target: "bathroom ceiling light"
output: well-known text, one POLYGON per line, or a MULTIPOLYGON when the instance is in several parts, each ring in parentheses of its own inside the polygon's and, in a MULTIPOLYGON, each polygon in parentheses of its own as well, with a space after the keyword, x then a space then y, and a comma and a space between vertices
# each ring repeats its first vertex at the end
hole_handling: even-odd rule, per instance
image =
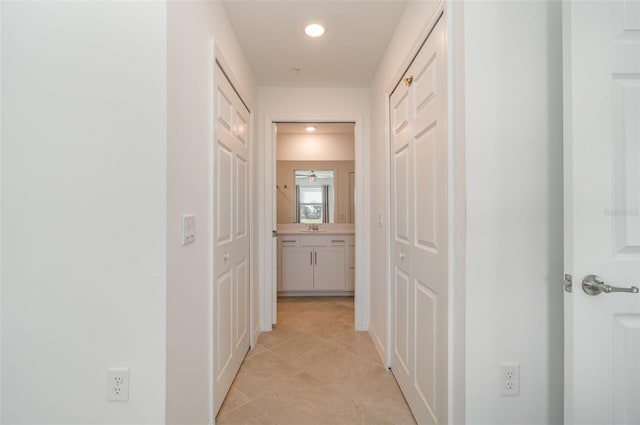
POLYGON ((325 32, 325 28, 321 25, 316 23, 312 23, 305 26, 304 32, 307 35, 314 38, 322 36, 325 32))
POLYGON ((316 129, 317 128, 313 126, 309 126, 304 129, 308 132, 314 132, 316 129))

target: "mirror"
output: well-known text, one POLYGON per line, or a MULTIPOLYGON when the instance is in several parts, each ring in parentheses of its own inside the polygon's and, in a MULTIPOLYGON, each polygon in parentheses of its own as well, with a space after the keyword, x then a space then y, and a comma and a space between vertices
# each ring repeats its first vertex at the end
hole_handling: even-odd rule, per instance
POLYGON ((354 134, 354 123, 309 124, 301 123, 277 123, 276 179, 277 183, 277 216, 279 224, 290 223, 355 223, 354 201, 355 181, 354 134), (306 130, 313 126, 313 131, 306 130))
POLYGON ((296 217, 294 221, 297 223, 309 224, 320 223, 335 223, 335 211, 334 170, 295 170, 294 174, 296 191, 295 196, 295 211, 296 217))

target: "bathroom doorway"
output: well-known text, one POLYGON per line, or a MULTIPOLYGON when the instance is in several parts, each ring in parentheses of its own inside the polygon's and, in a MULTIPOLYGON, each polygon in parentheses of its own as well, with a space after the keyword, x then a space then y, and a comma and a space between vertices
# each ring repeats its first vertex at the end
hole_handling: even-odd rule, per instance
POLYGON ((277 241, 276 260, 277 297, 306 296, 353 296, 355 284, 355 224, 353 219, 354 191, 351 186, 355 177, 355 123, 296 123, 280 122, 275 124, 275 145, 277 241))
MULTIPOLYGON (((343 292, 353 297, 354 303, 354 330, 364 330, 368 329, 368 284, 366 276, 367 267, 365 251, 367 235, 365 231, 355 232, 355 229, 368 229, 368 221, 363 209, 367 199, 363 169, 367 150, 364 141, 364 133, 363 118, 356 114, 352 115, 318 114, 308 118, 303 115, 292 114, 279 116, 265 116, 265 179, 266 213, 264 219, 266 229, 272 229, 275 237, 279 226, 281 233, 285 227, 300 226, 305 223, 295 223, 295 193, 295 168, 301 178, 304 172, 309 177, 311 171, 319 171, 323 168, 316 164, 294 167, 292 174, 291 186, 286 183, 290 193, 289 214, 293 217, 290 223, 277 223, 284 220, 282 216, 278 218, 278 189, 284 190, 284 182, 277 180, 277 169, 278 133, 286 135, 288 131, 307 132, 306 127, 312 126, 316 127, 316 141, 323 138, 320 134, 324 131, 329 134, 338 132, 337 126, 348 127, 350 150, 348 160, 341 156, 342 161, 354 160, 353 168, 341 177, 342 167, 333 167, 334 177, 346 183, 348 195, 334 194, 336 200, 343 195, 346 200, 337 202, 333 214, 335 223, 319 223, 319 234, 323 233, 329 236, 328 228, 333 226, 332 232, 338 227, 350 230, 352 240, 345 238, 346 251, 352 253, 344 259, 345 267, 351 266, 344 280, 352 285, 343 292), (298 129, 287 130, 287 125, 297 125, 298 129), (328 127, 323 131, 322 125, 334 126, 333 130, 328 127), (351 223, 353 216, 355 223, 351 223)), ((277 323, 279 287, 278 262, 278 239, 285 238, 269 237, 265 242, 265 265, 271 269, 270 277, 261 296, 263 308, 262 331, 268 330, 277 323)), ((311 142, 312 138, 306 138, 308 144, 297 146, 307 154, 307 160, 322 162, 329 161, 330 157, 318 155, 320 144, 311 142)), ((329 254, 337 258, 337 252, 322 252, 322 247, 318 247, 318 262, 329 254)), ((310 250, 306 255, 309 263, 315 265, 315 251, 310 250)), ((294 160, 294 157, 281 156, 281 161, 294 160)), ((331 291, 336 288, 324 287, 323 291, 331 291)), ((288 142, 280 139, 280 148, 288 142)), ((328 251, 333 251, 335 247, 324 247, 328 251)), ((346 149, 344 144, 333 148, 346 149)), ((295 139, 294 135, 283 138, 295 139)), ((333 291, 332 296, 341 295, 333 291)), ((344 193, 343 189, 338 188, 339 192, 344 193)), ((309 240, 305 237, 305 244, 309 240)))

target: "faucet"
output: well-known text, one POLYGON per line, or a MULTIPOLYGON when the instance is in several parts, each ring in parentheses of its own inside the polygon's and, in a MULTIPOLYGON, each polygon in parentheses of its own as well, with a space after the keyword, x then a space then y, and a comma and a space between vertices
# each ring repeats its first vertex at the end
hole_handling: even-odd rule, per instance
POLYGON ((318 231, 319 229, 319 228, 318 224, 309 224, 308 227, 308 231, 318 231))

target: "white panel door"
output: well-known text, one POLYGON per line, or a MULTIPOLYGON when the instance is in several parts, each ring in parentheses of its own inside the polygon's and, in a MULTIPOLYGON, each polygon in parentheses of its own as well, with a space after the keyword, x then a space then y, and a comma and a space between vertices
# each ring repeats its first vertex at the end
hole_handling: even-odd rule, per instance
POLYGON ((640 2, 636 0, 568 1, 563 10, 564 54, 565 188, 565 272, 573 277, 573 291, 564 293, 565 317, 565 423, 570 424, 640 424, 640 294, 628 292, 589 295, 583 290, 582 282, 588 275, 598 275, 605 284, 623 288, 640 287, 640 2))
POLYGON ((447 270, 448 266, 447 169, 445 20, 441 17, 390 99, 392 142, 391 162, 392 190, 392 286, 393 307, 392 326, 393 341, 392 370, 419 424, 447 423, 447 270))
POLYGON ((249 190, 249 112, 236 93, 218 65, 216 64, 214 109, 215 117, 215 136, 213 152, 214 176, 213 222, 214 292, 213 340, 214 366, 214 414, 218 411, 249 347, 249 214, 248 210, 249 190))

